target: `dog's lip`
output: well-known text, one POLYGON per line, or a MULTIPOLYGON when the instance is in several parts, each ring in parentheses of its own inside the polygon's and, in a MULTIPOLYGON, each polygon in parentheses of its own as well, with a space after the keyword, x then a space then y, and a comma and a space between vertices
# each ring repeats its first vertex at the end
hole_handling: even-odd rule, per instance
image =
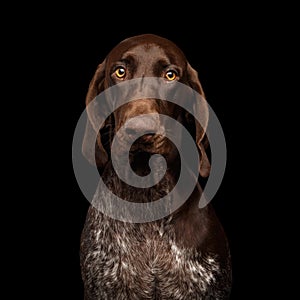
POLYGON ((164 136, 153 133, 146 133, 135 140, 131 138, 127 137, 120 140, 119 141, 119 146, 115 149, 118 150, 121 154, 124 150, 127 151, 129 150, 130 155, 134 155, 138 153, 145 152, 152 154, 160 154, 165 153, 166 150, 164 148, 165 138, 164 136))
POLYGON ((147 133, 138 137, 139 138, 129 137, 127 135, 126 139, 124 136, 123 140, 123 143, 129 145, 145 145, 149 146, 150 145, 154 145, 162 140, 162 136, 159 135, 151 132, 152 133, 147 133))
POLYGON ((154 149, 159 150, 163 144, 164 139, 165 138, 160 135, 155 134, 151 133, 148 133, 140 137, 132 144, 133 148, 139 148, 154 149))
POLYGON ((149 143, 153 142, 155 134, 153 133, 147 133, 140 137, 141 141, 149 143))
POLYGON ((143 152, 147 152, 151 154, 161 154, 165 153, 166 149, 164 146, 164 142, 165 140, 163 137, 155 135, 150 135, 146 134, 138 139, 137 142, 132 144, 130 149, 130 153, 133 154, 143 152))

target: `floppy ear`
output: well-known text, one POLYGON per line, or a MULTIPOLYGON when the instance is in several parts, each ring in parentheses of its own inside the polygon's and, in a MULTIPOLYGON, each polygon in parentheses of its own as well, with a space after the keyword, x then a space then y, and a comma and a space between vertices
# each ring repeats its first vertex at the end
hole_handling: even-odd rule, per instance
POLYGON ((104 167, 108 160, 108 155, 104 148, 102 144, 100 131, 104 126, 103 122, 102 127, 97 130, 96 122, 95 109, 95 105, 89 105, 93 100, 96 96, 104 90, 105 78, 105 66, 106 62, 105 60, 100 64, 99 64, 95 73, 89 85, 88 91, 86 96, 87 116, 87 121, 83 140, 82 151, 87 160, 92 164, 96 164, 97 167, 102 168, 104 167), (94 138, 97 133, 96 144, 94 138))
POLYGON ((193 105, 194 115, 199 114, 202 120, 201 124, 195 120, 196 136, 196 142, 200 155, 200 161, 199 172, 202 177, 207 177, 210 172, 210 162, 206 153, 206 149, 208 145, 207 141, 208 143, 206 132, 208 122, 209 112, 208 107, 203 89, 199 80, 197 71, 191 67, 191 66, 188 62, 187 67, 187 77, 189 86, 201 95, 201 100, 199 96, 193 97, 193 105))

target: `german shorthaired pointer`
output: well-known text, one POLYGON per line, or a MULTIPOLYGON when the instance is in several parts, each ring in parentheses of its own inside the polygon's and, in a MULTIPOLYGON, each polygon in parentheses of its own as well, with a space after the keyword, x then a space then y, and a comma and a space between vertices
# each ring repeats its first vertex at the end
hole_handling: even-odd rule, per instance
MULTIPOLYGON (((197 184, 190 196, 177 210, 166 217, 151 222, 141 223, 125 222, 114 219, 99 211, 91 205, 88 211, 81 239, 81 266, 85 300, 111 299, 116 300, 126 299, 130 300, 155 299, 229 299, 231 288, 231 268, 230 253, 226 236, 210 204, 199 209, 199 201, 201 194, 200 184, 197 184)), ((133 202, 149 202, 157 200, 169 193, 177 182, 181 168, 179 154, 173 143, 160 134, 145 134, 135 141, 131 148, 130 161, 132 169, 141 176, 149 172, 149 157, 153 154, 160 154, 164 156, 168 166, 166 174, 157 185, 147 188, 138 188, 125 184, 117 175, 112 164, 110 150, 113 137, 122 125, 129 119, 142 114, 156 113, 168 115, 182 124, 190 133, 198 147, 200 167, 198 183, 204 183, 210 171, 209 144, 204 130, 191 114, 180 106, 164 100, 146 98, 131 101, 116 109, 106 120, 98 134, 95 147, 95 160, 100 174, 107 187, 122 199, 133 202)), ((99 93, 112 86, 131 79, 147 77, 160 77, 168 82, 175 80, 190 87, 204 97, 203 91, 196 71, 191 67, 182 51, 172 42, 164 38, 150 34, 133 36, 121 42, 113 48, 102 63, 98 67, 90 84, 86 99, 86 104, 90 103, 99 93)), ((139 131, 141 124, 132 123, 127 133, 139 131)), ((89 154, 84 140, 83 152, 88 159, 89 154)), ((88 119, 87 125, 91 130, 93 120, 88 119)), ((106 201, 106 195, 102 195, 101 201, 106 201)))

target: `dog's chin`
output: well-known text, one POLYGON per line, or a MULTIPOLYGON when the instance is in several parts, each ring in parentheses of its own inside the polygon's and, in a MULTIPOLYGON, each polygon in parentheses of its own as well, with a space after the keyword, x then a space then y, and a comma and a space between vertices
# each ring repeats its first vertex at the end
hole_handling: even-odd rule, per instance
POLYGON ((135 165, 138 166, 147 168, 149 161, 152 155, 157 154, 163 155, 165 154, 165 150, 154 147, 152 147, 149 145, 142 144, 138 144, 133 146, 132 146, 130 151, 129 154, 129 159, 130 163, 135 165))
POLYGON ((132 168, 135 172, 141 176, 147 176, 151 171, 149 167, 149 161, 152 155, 158 154, 164 157, 168 165, 172 160, 174 160, 173 156, 176 151, 174 151, 174 145, 167 139, 163 136, 159 135, 148 135, 150 134, 142 136, 133 142, 129 139, 122 139, 117 148, 117 156, 121 157, 125 157, 129 154, 129 162, 132 168))
POLYGON ((136 140, 131 146, 130 149, 130 154, 134 156, 136 155, 140 155, 140 153, 147 153, 151 155, 156 154, 165 155, 170 151, 171 145, 169 144, 167 139, 160 135, 144 135, 136 140))

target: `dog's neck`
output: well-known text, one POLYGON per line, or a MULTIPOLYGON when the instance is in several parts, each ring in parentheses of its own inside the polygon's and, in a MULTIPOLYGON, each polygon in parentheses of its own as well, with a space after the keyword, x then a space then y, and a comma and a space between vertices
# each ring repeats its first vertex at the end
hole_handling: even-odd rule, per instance
MULTIPOLYGON (((117 174, 110 161, 106 166, 103 172, 102 177, 104 182, 111 192, 112 192, 120 198, 130 202, 139 202, 144 203, 157 200, 169 194, 169 193, 175 185, 178 177, 177 171, 168 168, 163 178, 154 186, 147 188, 141 188, 132 186, 121 180, 117 174)), ((138 166, 133 166, 133 171, 138 175, 143 176, 148 175, 149 171, 145 169, 138 166)), ((152 181, 156 174, 151 174, 149 181, 152 181)))
MULTIPOLYGON (((174 168, 168 168, 163 179, 159 183, 152 187, 146 188, 136 188, 122 181, 116 173, 111 161, 109 161, 103 171, 102 177, 105 184, 111 192, 120 198, 129 202, 149 203, 160 199, 166 196, 166 201, 163 202, 163 210, 166 211, 170 209, 170 214, 160 221, 173 220, 171 221, 176 237, 176 241, 178 244, 188 248, 195 247, 203 247, 203 243, 209 243, 204 237, 211 221, 215 219, 215 217, 209 205, 205 208, 199 209, 199 202, 202 191, 200 184, 197 183, 192 193, 186 201, 177 209, 173 211, 174 201, 169 195, 175 185, 176 185, 179 173, 184 168, 189 168, 185 165, 181 165, 177 170, 178 164, 171 163, 174 168)), ((109 200, 110 195, 104 194, 100 190, 98 196, 100 201, 105 201, 109 200)), ((122 209, 121 213, 122 217, 126 216, 130 219, 131 215, 127 211, 122 209)), ((109 219, 113 222, 119 222, 114 220, 107 217, 109 219)), ((216 234, 217 236, 219 230, 215 229, 216 234)), ((125 227, 127 223, 121 222, 125 227)), ((209 247, 214 247, 214 245, 209 247)))
MULTIPOLYGON (((177 189, 177 193, 181 193, 180 187, 177 184, 180 174, 184 168, 188 168, 185 164, 181 164, 179 156, 178 159, 167 164, 168 167, 162 179, 158 183, 147 188, 141 188, 133 186, 120 179, 113 166, 112 161, 108 162, 102 174, 103 182, 112 193, 121 199, 129 202, 142 203, 147 203, 156 201, 164 198, 166 199, 160 203, 164 207, 157 206, 157 209, 161 209, 163 211, 168 211, 175 217, 180 214, 181 211, 194 209, 197 207, 201 194, 201 188, 199 184, 196 185, 191 195, 183 204, 178 207, 178 199, 174 198, 171 192, 176 185, 177 189)), ((148 175, 149 170, 141 168, 143 165, 148 167, 148 163, 143 162, 139 164, 136 161, 131 163, 133 170, 138 175, 148 175)), ((153 168, 149 179, 150 183, 155 181, 150 177, 156 177, 156 168, 153 168)), ((102 194, 103 201, 109 197, 102 194)), ((188 175, 188 172, 184 173, 188 175)), ((194 176, 191 173, 190 176, 194 176)), ((196 180, 191 178, 190 180, 196 180)))

